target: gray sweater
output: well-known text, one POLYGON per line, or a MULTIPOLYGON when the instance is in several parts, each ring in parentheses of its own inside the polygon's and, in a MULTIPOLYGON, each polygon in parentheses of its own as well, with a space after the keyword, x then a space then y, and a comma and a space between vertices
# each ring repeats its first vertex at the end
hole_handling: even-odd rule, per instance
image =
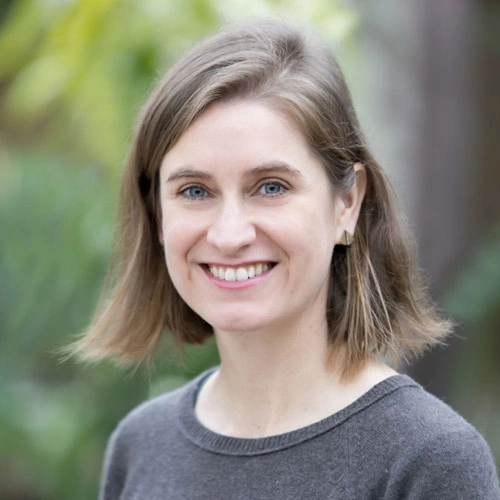
POLYGON ((500 490, 497 473, 489 448, 477 431, 445 404, 431 395, 407 376, 399 375, 383 381, 346 408, 310 426, 280 435, 256 439, 233 438, 214 433, 202 426, 195 416, 193 409, 199 388, 208 374, 204 374, 180 389, 147 402, 134 410, 122 421, 111 437, 107 450, 100 493, 101 500, 125 499, 130 500, 224 500, 253 499, 306 500, 310 499, 383 500, 415 499, 428 500, 500 500, 500 490))

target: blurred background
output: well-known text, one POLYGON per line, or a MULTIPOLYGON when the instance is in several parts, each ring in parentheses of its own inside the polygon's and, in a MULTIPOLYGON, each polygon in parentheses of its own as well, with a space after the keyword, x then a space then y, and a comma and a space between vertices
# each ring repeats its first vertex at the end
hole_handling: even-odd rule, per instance
POLYGON ((438 349, 407 369, 421 384, 453 406, 484 434, 500 464, 500 188, 500 4, 495 0, 308 0, 0 0, 0 498, 8 500, 84 500, 96 498, 103 453, 109 434, 123 415, 144 399, 181 384, 218 361, 213 344, 187 350, 182 364, 176 363, 167 338, 154 371, 123 372, 107 364, 87 368, 70 361, 61 363, 54 350, 66 344, 88 324, 105 276, 111 246, 117 190, 135 116, 155 82, 176 58, 194 43, 223 24, 248 17, 273 16, 313 26, 331 40, 347 78, 363 127, 376 156, 389 172, 418 241, 422 265, 434 297, 458 325, 456 335, 445 349, 438 349))

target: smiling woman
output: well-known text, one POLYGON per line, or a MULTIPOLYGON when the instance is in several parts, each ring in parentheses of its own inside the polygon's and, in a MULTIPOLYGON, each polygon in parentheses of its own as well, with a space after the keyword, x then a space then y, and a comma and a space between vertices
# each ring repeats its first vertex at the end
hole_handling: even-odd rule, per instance
POLYGON ((152 354, 164 330, 181 343, 200 343, 214 334, 222 364, 178 390, 143 404, 120 423, 108 446, 101 490, 101 499, 244 499, 325 499, 489 499, 500 498, 497 475, 489 450, 481 436, 450 408, 427 393, 411 379, 394 371, 398 362, 438 342, 449 331, 449 323, 438 317, 422 288, 389 183, 364 142, 342 74, 325 44, 277 22, 262 22, 230 28, 200 43, 168 72, 143 108, 123 180, 118 254, 113 269, 115 282, 104 298, 87 333, 72 349, 86 360, 110 356, 121 361, 138 361, 152 354))
MULTIPOLYGON (((326 173, 319 160, 313 155, 299 130, 278 113, 266 106, 250 99, 212 105, 197 118, 164 157, 160 171, 161 235, 169 276, 183 300, 217 332, 244 331, 267 331, 270 337, 292 325, 295 330, 305 331, 312 321, 320 331, 326 331, 326 308, 329 270, 334 244, 339 242, 344 227, 354 227, 364 191, 364 175, 351 189, 348 196, 333 196, 326 173), (185 174, 184 165, 190 165, 189 178, 185 174)), ((318 335, 316 339, 326 343, 327 335, 318 335)))

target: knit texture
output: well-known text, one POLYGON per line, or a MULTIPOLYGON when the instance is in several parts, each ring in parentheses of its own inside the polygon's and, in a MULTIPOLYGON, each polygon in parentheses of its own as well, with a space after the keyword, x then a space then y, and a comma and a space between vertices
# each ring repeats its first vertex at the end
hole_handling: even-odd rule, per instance
POLYGON ((100 500, 230 500, 251 499, 308 500, 312 499, 379 500, 500 500, 500 490, 497 473, 489 448, 479 433, 448 406, 427 392, 409 377, 398 375, 384 380, 346 408, 312 425, 280 435, 256 439, 243 439, 219 435, 202 426, 195 416, 194 406, 199 388, 208 375, 207 372, 180 389, 144 403, 129 414, 119 425, 111 437, 106 454, 100 494, 100 500))

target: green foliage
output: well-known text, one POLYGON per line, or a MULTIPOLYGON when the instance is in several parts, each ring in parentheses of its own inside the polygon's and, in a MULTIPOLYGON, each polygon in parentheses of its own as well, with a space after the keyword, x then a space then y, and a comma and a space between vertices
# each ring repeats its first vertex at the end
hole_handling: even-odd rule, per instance
POLYGON ((249 16, 270 15, 289 18, 288 12, 294 12, 295 20, 318 24, 328 36, 344 37, 357 19, 339 1, 317 0, 232 1, 186 0, 14 0, 0 27, 0 201, 2 218, 0 264, 0 470, 0 498, 85 500, 95 498, 105 444, 117 421, 142 400, 178 386, 219 361, 214 343, 187 349, 180 364, 175 361, 170 339, 166 337, 156 368, 150 372, 141 367, 133 376, 106 364, 85 368, 72 362, 60 363, 55 350, 65 345, 88 324, 104 281, 111 245, 118 180, 137 110, 155 81, 176 58, 196 41, 226 22, 249 16))
MULTIPOLYGON (((98 291, 99 283, 105 270, 104 263, 107 258, 112 211, 109 207, 110 200, 104 196, 109 187, 98 169, 76 168, 75 159, 15 154, 8 156, 4 153, 1 176, 0 210, 3 216, 2 249, 0 260, 0 278, 3 284, 0 305, 1 348, 0 353, 0 491, 24 491, 34 496, 68 498, 71 490, 63 479, 70 473, 69 467, 84 468, 94 471, 91 484, 95 484, 95 464, 100 462, 102 431, 91 433, 92 428, 100 429, 108 416, 116 412, 102 394, 93 389, 87 380, 75 378, 75 368, 69 364, 61 366, 51 351, 69 337, 67 332, 77 332, 86 324, 98 291), (108 414, 99 414, 103 401, 108 414), (59 471, 65 471, 66 475, 59 477, 59 471)), ((89 498, 89 491, 84 482, 91 472, 86 472, 79 487, 88 494, 77 498, 89 498)), ((99 385, 111 388, 112 384, 101 379, 99 385)))
POLYGON ((477 323, 495 313, 500 300, 500 225, 491 230, 490 234, 482 240, 470 258, 448 292, 444 295, 444 304, 449 311, 453 312, 454 316, 461 321, 477 323))
POLYGON ((0 102, 4 110, 3 127, 15 133, 33 130, 48 122, 47 135, 62 149, 68 149, 67 144, 71 144, 71 151, 78 151, 100 161, 114 172, 119 170, 130 131, 138 106, 159 74, 193 43, 229 20, 236 20, 246 14, 288 17, 286 12, 294 12, 297 17, 319 23, 328 35, 342 37, 352 28, 356 18, 337 1, 318 0, 306 2, 279 1, 229 2, 201 0, 141 0, 76 0, 64 2, 53 1, 20 0, 15 2, 0 37, 0 53, 5 54, 0 60, 0 80, 7 81, 7 88, 0 102))
POLYGON ((460 329, 469 334, 461 341, 462 347, 455 355, 454 386, 451 396, 457 409, 464 415, 469 414, 474 423, 486 437, 499 464, 500 462, 500 428, 498 416, 500 412, 500 401, 498 397, 498 383, 500 372, 498 361, 500 353, 500 338, 498 334, 498 327, 500 320, 500 225, 496 225, 485 237, 480 239, 443 295, 442 301, 447 310, 460 322, 460 329))
MULTIPOLYGON (((500 340, 495 331, 500 320, 500 313, 499 309, 500 299, 500 226, 496 226, 486 237, 481 240, 461 269, 457 276, 443 296, 442 302, 448 311, 461 323, 463 328, 472 333, 467 339, 467 351, 462 353, 463 357, 469 356, 469 373, 465 374, 461 362, 456 378, 466 377, 475 382, 477 390, 484 389, 488 383, 497 380, 499 375, 498 358, 500 351, 500 340), (471 357, 470 352, 476 353, 471 357)), ((492 392, 497 393, 495 387, 492 392)))

